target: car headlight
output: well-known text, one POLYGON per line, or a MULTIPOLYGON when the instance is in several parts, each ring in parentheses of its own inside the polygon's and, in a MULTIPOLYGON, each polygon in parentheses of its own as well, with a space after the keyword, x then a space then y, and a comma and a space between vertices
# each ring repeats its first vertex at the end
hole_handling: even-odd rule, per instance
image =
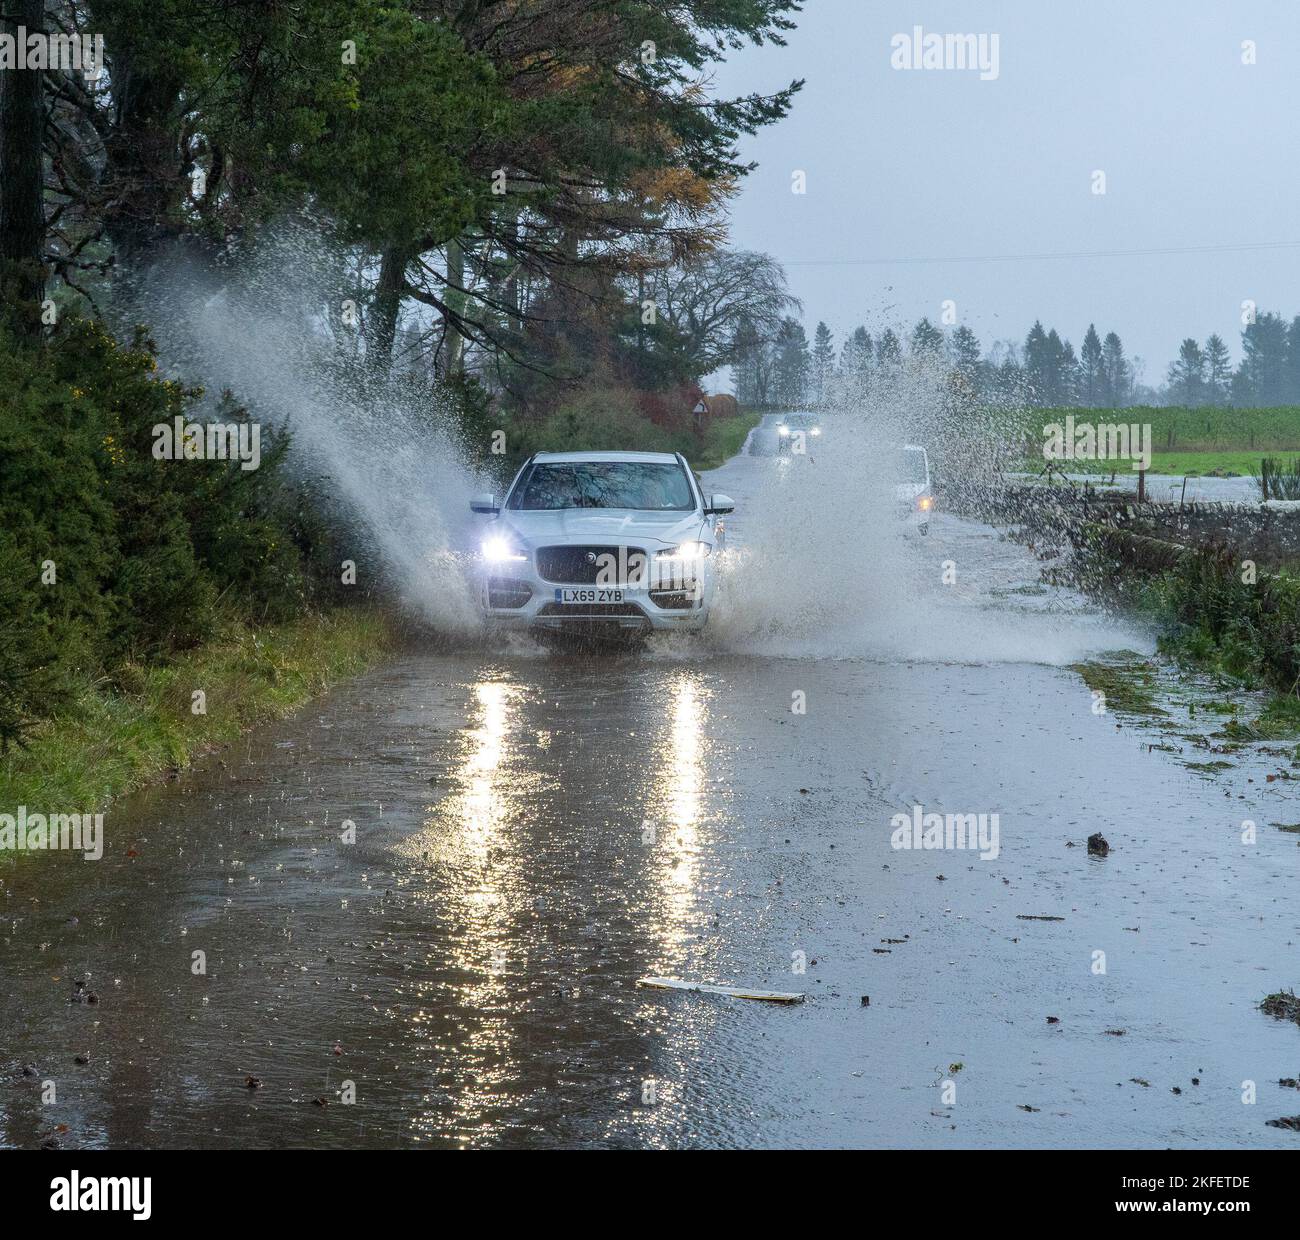
POLYGON ((778 427, 778 434, 783 437, 789 436, 790 430, 788 426, 782 425, 778 427))
POLYGON ((688 541, 675 546, 662 549, 656 552, 655 560, 693 561, 705 558, 710 554, 711 548, 709 544, 697 541, 688 541))
POLYGON ((821 429, 819 426, 811 428, 811 435, 815 436, 819 436, 821 433, 821 429))
POLYGON ((933 508, 934 500, 932 496, 924 495, 918 498, 917 505, 920 511, 927 512, 933 508))
POLYGON ((505 538, 500 536, 492 536, 483 541, 481 549, 484 560, 490 563, 522 562, 527 560, 527 555, 505 538))

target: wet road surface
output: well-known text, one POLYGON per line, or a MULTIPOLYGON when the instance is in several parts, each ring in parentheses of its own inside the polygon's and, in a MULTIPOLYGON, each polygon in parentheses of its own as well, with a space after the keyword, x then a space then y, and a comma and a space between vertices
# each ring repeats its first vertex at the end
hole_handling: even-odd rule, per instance
MULTIPOLYGON (((1255 1005, 1300 975, 1297 838, 1265 825, 1298 820, 1292 793, 1244 767, 1210 777, 1149 746, 1159 736, 1092 709, 1092 696, 1067 661, 1141 641, 1063 592, 1038 590, 1033 559, 985 527, 941 515, 930 538, 906 546, 919 577, 936 584, 945 559, 963 566, 960 580, 865 641, 728 639, 591 658, 520 648, 408 654, 232 747, 193 776, 110 807, 103 861, 53 855, 0 869, 0 1144, 32 1148, 60 1130, 64 1146, 352 1147, 1041 1146, 1292 1146, 1300 1138, 1264 1122, 1300 1111, 1300 1096, 1276 1083, 1300 1067, 1300 1028, 1268 1019, 1255 1005), (923 810, 999 814, 1000 855, 891 848, 892 816, 923 810), (647 974, 806 992, 798 1008, 636 988, 647 974), (1100 829, 1114 851, 1091 859, 1083 842, 1100 829), (1256 844, 1241 843, 1244 818, 1260 822, 1256 844), (79 979, 99 1002, 70 1001, 79 979)), ((731 537, 745 549, 745 504, 761 472, 809 464, 740 459, 711 480, 741 501, 731 537)))

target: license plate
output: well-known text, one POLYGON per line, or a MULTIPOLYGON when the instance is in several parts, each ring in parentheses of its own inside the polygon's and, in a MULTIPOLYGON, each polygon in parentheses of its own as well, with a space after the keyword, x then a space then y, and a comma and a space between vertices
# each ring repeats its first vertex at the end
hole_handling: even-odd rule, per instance
POLYGON ((620 589, 596 588, 556 588, 555 593, 555 601, 562 604, 581 603, 617 603, 624 601, 624 591, 620 589))

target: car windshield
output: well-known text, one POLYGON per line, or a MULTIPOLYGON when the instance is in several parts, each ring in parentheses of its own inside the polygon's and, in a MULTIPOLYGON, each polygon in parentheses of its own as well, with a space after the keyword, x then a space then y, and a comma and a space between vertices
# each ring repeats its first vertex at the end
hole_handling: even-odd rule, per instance
POLYGON ((695 507, 695 498, 685 472, 678 463, 629 461, 583 461, 575 462, 534 463, 511 495, 508 505, 509 510, 550 510, 582 508, 689 511, 695 507))
POLYGON ((925 455, 919 450, 900 450, 894 454, 893 471, 896 482, 900 484, 911 484, 927 482, 925 455))

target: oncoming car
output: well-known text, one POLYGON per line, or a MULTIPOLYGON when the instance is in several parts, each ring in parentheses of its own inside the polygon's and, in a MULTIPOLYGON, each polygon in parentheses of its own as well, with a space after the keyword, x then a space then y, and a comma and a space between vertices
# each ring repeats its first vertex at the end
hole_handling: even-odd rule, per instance
POLYGON ((929 533, 929 520, 935 506, 927 453, 923 446, 903 445, 893 451, 892 474, 895 485, 895 500, 900 518, 913 520, 920 534, 925 535, 929 533))
POLYGON ((796 451, 807 452, 812 445, 810 441, 821 436, 822 430, 819 419, 815 415, 807 414, 790 414, 782 417, 777 421, 778 452, 796 451))
POLYGON ((707 623, 715 589, 714 556, 724 535, 718 517, 734 510, 734 501, 722 494, 705 497, 684 458, 678 453, 616 452, 537 453, 523 465, 502 500, 488 494, 471 500, 472 511, 488 515, 480 549, 479 600, 486 619, 493 624, 583 634, 636 636, 655 631, 696 631, 707 623))

